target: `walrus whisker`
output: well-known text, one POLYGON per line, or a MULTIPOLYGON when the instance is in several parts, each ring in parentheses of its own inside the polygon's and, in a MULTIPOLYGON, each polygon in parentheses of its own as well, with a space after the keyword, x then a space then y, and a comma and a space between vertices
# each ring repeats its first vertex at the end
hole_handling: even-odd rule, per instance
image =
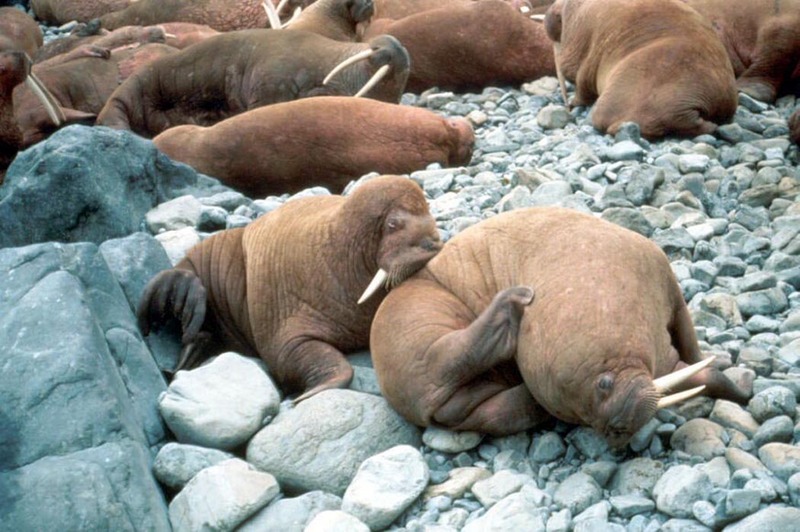
POLYGON ((333 76, 348 66, 362 60, 369 58, 374 52, 373 50, 365 50, 347 58, 334 67, 330 72, 323 80, 323 85, 327 84, 333 76))
POLYGON ((372 296, 380 287, 384 285, 388 277, 388 273, 384 269, 379 269, 366 289, 356 304, 361 304, 372 296))
POLYGON ((370 90, 384 78, 387 74, 391 68, 391 66, 387 64, 380 67, 358 92, 353 97, 360 97, 370 90))
POLYGON ((663 397, 657 402, 657 409, 665 408, 700 394, 706 387, 705 384, 697 387, 681 392, 663 397))
POLYGON ((282 29, 282 26, 278 12, 271 0, 265 0, 261 3, 266 13, 271 29, 282 29))
POLYGON ((709 365, 715 360, 715 356, 712 356, 697 363, 654 380, 653 384, 656 390, 662 394, 688 379, 709 365))
POLYGON ((33 72, 31 71, 24 82, 42 103, 47 113, 51 120, 56 126, 60 126, 66 122, 66 116, 58 103, 49 91, 33 72))

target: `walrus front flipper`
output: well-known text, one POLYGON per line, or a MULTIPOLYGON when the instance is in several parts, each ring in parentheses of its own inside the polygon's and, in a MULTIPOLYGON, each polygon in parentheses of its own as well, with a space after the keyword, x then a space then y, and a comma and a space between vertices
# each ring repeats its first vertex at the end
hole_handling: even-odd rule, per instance
POLYGON ((181 322, 183 349, 178 369, 190 357, 193 345, 198 345, 204 341, 198 338, 206 316, 207 302, 206 290, 198 276, 192 271, 180 269, 171 269, 160 272, 147 285, 137 308, 137 321, 142 334, 147 336, 152 329, 157 329, 174 317, 181 322))
POLYGON ((296 404, 324 390, 338 388, 346 388, 351 382, 354 371, 342 352, 326 342, 311 338, 301 337, 289 341, 283 349, 273 370, 279 382, 289 390, 302 391, 302 394, 293 401, 296 404))

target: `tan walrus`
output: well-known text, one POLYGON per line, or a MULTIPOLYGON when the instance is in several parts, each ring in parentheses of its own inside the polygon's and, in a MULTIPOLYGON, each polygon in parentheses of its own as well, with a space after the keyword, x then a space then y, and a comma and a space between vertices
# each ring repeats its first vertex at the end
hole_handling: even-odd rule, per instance
POLYGON ((441 163, 444 167, 469 164, 475 137, 469 122, 462 118, 447 119, 425 109, 376 101, 370 99, 332 96, 309 98, 261 107, 235 116, 209 127, 186 125, 170 128, 153 139, 155 146, 173 159, 188 164, 200 172, 218 178, 224 183, 252 197, 295 192, 313 186, 324 186, 333 192, 340 192, 347 183, 367 173, 404 174, 423 169, 430 163, 441 163))
POLYGON ((209 355, 231 349, 262 358, 285 393, 302 392, 301 400, 327 388, 348 386, 354 372, 342 353, 367 346, 371 320, 381 298, 376 294, 359 306, 359 295, 370 285, 362 301, 386 279, 392 287, 422 267, 441 247, 438 233, 421 188, 408 178, 383 175, 364 182, 348 196, 319 196, 294 200, 254 221, 250 226, 218 232, 189 251, 186 257, 174 268, 160 273, 148 283, 136 313, 143 333, 175 316, 183 324, 183 352, 178 368, 189 366, 209 355), (374 275, 378 282, 369 284, 374 275))
MULTIPOLYGON (((724 47, 709 23, 698 13, 679 0, 558 0, 548 9, 544 22, 548 34, 555 44, 555 61, 560 77, 576 82, 574 105, 593 105, 591 122, 600 131, 615 134, 621 124, 630 121, 638 123, 643 136, 651 139, 670 135, 693 136, 713 132, 719 124, 729 122, 735 113, 738 101, 733 70, 724 47)), ((562 95, 567 99, 562 82, 562 95)))
POLYGON ((406 418, 422 427, 437 424, 456 430, 472 430, 501 435, 528 429, 551 416, 567 422, 591 426, 617 448, 626 443, 662 407, 685 396, 661 397, 669 389, 705 385, 708 394, 742 402, 750 396, 713 366, 686 379, 658 378, 703 359, 690 316, 667 257, 656 244, 636 233, 586 214, 562 208, 529 208, 507 212, 483 221, 453 237, 436 257, 387 296, 375 316, 371 334, 372 359, 384 397, 406 418))
POLYGON ((97 118, 97 124, 120 129, 129 129, 142 136, 152 137, 171 127, 184 124, 210 125, 255 107, 313 96, 360 94, 366 90, 365 96, 383 101, 399 102, 408 76, 409 60, 407 52, 396 39, 388 35, 375 37, 368 43, 338 42, 314 33, 287 29, 283 30, 243 30, 210 37, 170 56, 151 62, 148 67, 137 72, 116 89, 97 118), (357 60, 331 79, 327 76, 346 60, 357 60))

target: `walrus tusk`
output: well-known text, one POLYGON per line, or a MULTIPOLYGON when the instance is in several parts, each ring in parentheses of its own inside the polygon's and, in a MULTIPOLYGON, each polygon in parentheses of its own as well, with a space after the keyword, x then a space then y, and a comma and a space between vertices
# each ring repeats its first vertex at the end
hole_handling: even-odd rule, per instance
POLYGON ((275 8, 275 13, 280 14, 284 7, 288 4, 288 0, 281 0, 275 8))
POLYGON ((560 44, 555 42, 554 41, 553 45, 555 68, 556 66, 556 73, 562 97, 565 105, 569 106, 566 86, 565 79, 561 70, 560 63, 560 44))
POLYGON ((391 68, 391 66, 387 64, 380 67, 358 92, 353 97, 360 97, 371 89, 379 82, 383 79, 391 68))
POLYGON ((539 14, 534 14, 529 16, 530 19, 539 22, 543 22, 545 17, 545 15, 539 14))
POLYGON ((657 402, 657 409, 665 408, 699 394, 705 389, 706 385, 702 385, 682 392, 663 397, 657 402))
POLYGON ((361 304, 372 296, 386 281, 388 277, 388 273, 384 269, 379 269, 366 289, 356 304, 361 304))
POLYGON ((26 84, 42 103, 50 119, 56 126, 60 126, 66 122, 66 116, 58 103, 49 91, 31 70, 25 80, 26 84))
POLYGON ((688 379, 709 365, 715 360, 715 356, 711 356, 697 363, 654 380, 653 384, 657 392, 662 394, 688 379))
POLYGON ((327 76, 323 79, 323 85, 327 84, 333 76, 348 66, 359 61, 369 58, 374 52, 373 50, 365 50, 347 58, 334 67, 327 76))
POLYGON ((265 0, 261 3, 266 13, 271 29, 281 29, 282 26, 278 12, 271 0, 265 0))

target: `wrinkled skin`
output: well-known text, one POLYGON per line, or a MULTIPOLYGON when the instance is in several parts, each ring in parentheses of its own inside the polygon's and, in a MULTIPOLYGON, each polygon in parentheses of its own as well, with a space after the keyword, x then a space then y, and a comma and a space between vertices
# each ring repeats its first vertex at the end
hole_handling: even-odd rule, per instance
POLYGON ((786 93, 798 94, 800 90, 800 0, 682 0, 710 21, 725 47, 737 78, 737 89, 757 99, 767 102, 773 102, 779 94, 786 93))
POLYGON ((6 170, 16 156, 22 144, 22 133, 15 118, 12 97, 12 90, 27 78, 31 65, 29 58, 24 52, 17 50, 10 51, 0 51, 0 185, 3 181, 6 170))
POLYGON ((174 316, 182 323, 185 361, 196 362, 228 348, 261 357, 286 394, 302 392, 301 400, 327 388, 347 387, 354 373, 343 353, 367 346, 371 320, 385 291, 381 291, 360 306, 355 303, 379 267, 388 271, 393 285, 422 267, 442 246, 421 189, 408 178, 385 176, 366 181, 349 196, 321 196, 294 200, 256 220, 247 227, 219 232, 189 251, 186 257, 173 269, 162 272, 150 281, 136 311, 143 334, 174 316))
POLYGON ((104 31, 98 34, 84 36, 77 32, 65 37, 53 40, 39 50, 35 58, 35 62, 38 66, 44 63, 54 64, 59 61, 64 62, 59 57, 80 48, 87 48, 89 45, 110 50, 120 47, 133 44, 166 43, 166 33, 165 28, 158 26, 127 26, 110 32, 104 31))
POLYGON ((27 53, 30 58, 34 57, 37 51, 43 45, 43 36, 40 28, 36 21, 24 12, 12 7, 0 7, 0 51, 4 51, 19 50, 27 53))
MULTIPOLYGON (((454 430, 474 430, 502 436, 525 430, 553 416, 567 422, 591 426, 616 447, 622 446, 655 414, 658 395, 651 380, 702 358, 688 310, 667 258, 656 244, 633 232, 589 215, 562 208, 530 208, 511 211, 485 220, 453 237, 428 265, 389 294, 377 312, 371 332, 372 359, 384 397, 407 419, 420 426, 443 425, 454 430)), ((708 395, 745 402, 751 390, 741 390, 717 369, 711 366, 683 385, 687 388, 706 383, 708 395)))
POLYGON ((692 136, 713 132, 717 125, 731 121, 738 102, 733 71, 724 48, 708 22, 679 0, 557 0, 548 10, 545 20, 548 35, 562 48, 555 58, 565 78, 576 83, 574 105, 593 105, 592 123, 598 130, 614 135, 623 122, 631 121, 639 123, 643 137, 654 139, 669 135, 692 136))
POLYGON ((135 3, 137 0, 31 0, 30 4, 37 18, 49 24, 58 26, 76 20, 80 22, 86 22, 112 12, 122 10, 135 3))
POLYGON ((155 146, 171 158, 188 164, 200 172, 218 178, 224 183, 252 197, 291 193, 313 186, 323 186, 337 194, 347 183, 369 172, 404 174, 423 169, 435 161, 446 167, 469 164, 474 138, 471 125, 463 118, 446 119, 425 109, 386 103, 370 99, 346 97, 316 97, 266 106, 240 114, 209 127, 187 125, 170 128, 153 139, 155 146))
POLYGON ((800 145, 800 110, 798 110, 793 113, 789 119, 788 123, 790 131, 789 137, 796 145, 800 145))
POLYGON ((234 3, 227 0, 138 0, 125 9, 106 14, 100 17, 102 28, 114 29, 124 26, 138 25, 143 26, 159 24, 165 22, 188 22, 207 25, 218 31, 224 32, 237 30, 268 27, 267 17, 262 4, 262 0, 240 0, 234 3))
MULTIPOLYGON (((139 47, 123 48, 110 52, 106 49, 99 49, 97 53, 106 55, 89 56, 41 68, 34 66, 34 71, 61 106, 66 118, 66 125, 77 123, 93 124, 97 115, 116 88, 128 77, 138 69, 160 57, 177 52, 177 50, 164 44, 149 44, 139 47)), ((13 96, 16 118, 23 134, 22 146, 26 147, 42 140, 51 134, 57 129, 48 116, 42 104, 27 86, 21 85, 14 91, 13 96)))
MULTIPOLYGON (((375 0, 375 6, 376 18, 399 19, 423 12, 428 10, 437 9, 447 6, 471 4, 477 0, 375 0)), ((505 0, 509 4, 516 9, 521 9, 524 7, 530 9, 530 14, 537 13, 544 13, 547 7, 554 2, 551 0, 505 0)))
POLYGON ((298 18, 286 25, 286 29, 307 31, 319 34, 334 40, 346 42, 355 42, 357 38, 356 31, 358 24, 368 22, 374 14, 373 0, 318 0, 301 12, 298 18))
POLYGON ((408 74, 408 57, 406 51, 394 38, 387 36, 376 37, 368 43, 345 43, 331 40, 317 34, 292 30, 245 30, 212 37, 177 53, 154 62, 131 77, 116 90, 98 117, 97 124, 120 129, 129 129, 142 136, 152 137, 171 127, 184 124, 211 125, 231 116, 265 105, 314 96, 355 94, 379 67, 389 63, 393 69, 382 82, 367 92, 366 96, 383 101, 398 102, 403 92, 408 74), (372 58, 349 67, 323 86, 322 81, 332 68, 345 58, 370 48, 379 51, 372 58))
POLYGON ((366 30, 365 37, 369 38, 377 33, 385 33, 395 36, 407 49, 411 58, 411 68, 407 85, 407 91, 421 92, 432 87, 462 91, 480 91, 483 87, 497 85, 515 85, 556 74, 552 46, 541 24, 521 14, 509 4, 500 0, 482 0, 478 2, 459 2, 397 20, 377 19, 366 30))
POLYGON ((182 49, 213 36, 218 35, 220 32, 205 24, 201 24, 182 22, 169 22, 158 25, 163 28, 167 34, 166 39, 166 44, 175 48, 182 49))

